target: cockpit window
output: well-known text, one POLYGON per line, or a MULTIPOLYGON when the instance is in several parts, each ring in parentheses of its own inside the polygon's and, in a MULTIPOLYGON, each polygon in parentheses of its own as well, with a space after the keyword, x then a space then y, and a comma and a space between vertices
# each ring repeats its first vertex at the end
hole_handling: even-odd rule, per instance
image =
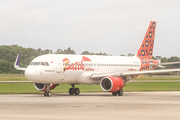
POLYGON ((31 66, 33 63, 32 61, 29 65, 31 66))
POLYGON ((33 66, 34 65, 35 66, 40 65, 40 62, 34 62, 33 66))
POLYGON ((45 63, 43 62, 41 62, 41 65, 45 66, 45 63))
POLYGON ((49 63, 47 62, 45 62, 46 66, 49 66, 49 63))

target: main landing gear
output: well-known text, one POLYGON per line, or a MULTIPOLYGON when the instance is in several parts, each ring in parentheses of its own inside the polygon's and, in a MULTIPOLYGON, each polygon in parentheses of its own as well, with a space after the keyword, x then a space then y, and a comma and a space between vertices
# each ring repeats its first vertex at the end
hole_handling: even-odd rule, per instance
POLYGON ((114 96, 118 96, 116 95, 121 96, 123 96, 123 90, 122 89, 116 92, 112 92, 113 97, 114 96))
POLYGON ((45 92, 44 91, 44 96, 47 97, 47 96, 50 97, 52 95, 50 91, 50 84, 46 84, 47 88, 45 92))
POLYGON ((80 91, 79 88, 75 88, 75 84, 71 84, 72 88, 69 89, 69 95, 79 95, 80 91))

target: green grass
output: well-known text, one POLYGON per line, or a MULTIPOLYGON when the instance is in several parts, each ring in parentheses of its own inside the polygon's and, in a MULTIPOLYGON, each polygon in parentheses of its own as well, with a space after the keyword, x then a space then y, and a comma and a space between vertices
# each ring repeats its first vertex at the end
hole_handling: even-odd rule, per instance
MULTIPOLYGON (((44 93, 41 91, 36 90, 33 83, 9 83, 11 84, 7 83, 9 84, 0 84, 0 91, 1 95, 2 93, 6 94, 5 93, 7 94, 16 93, 44 93)), ((102 92, 102 90, 99 85, 76 85, 76 87, 78 87, 81 91, 82 92, 102 92)), ((68 84, 60 84, 60 85, 55 88, 56 89, 51 90, 51 92, 56 93, 68 93, 69 89, 71 86, 68 84)))
POLYGON ((28 79, 26 79, 26 77, 22 74, 1 74, 0 77, 0 81, 28 81, 28 79))
POLYGON ((127 85, 122 89, 125 91, 179 91, 180 89, 180 82, 147 82, 143 83, 127 83, 127 85))
MULTIPOLYGON (((180 89, 180 82, 145 82, 141 83, 137 82, 139 83, 127 83, 127 85, 122 89, 125 91, 179 91, 180 89)), ((0 92, 1 94, 20 93, 44 93, 41 91, 36 90, 33 83, 8 83, 6 84, 0 84, 0 92)), ((23 74, 11 74, 2 74, 4 75, 0 75, 0 81, 28 81, 23 74)), ((180 80, 180 76, 154 76, 152 77, 145 76, 137 78, 137 80, 180 80)), ((100 87, 100 85, 76 85, 76 87, 80 88, 80 91, 83 92, 103 92, 103 91, 100 87)), ((68 84, 60 84, 60 85, 55 88, 55 89, 50 92, 54 93, 68 93, 68 91, 71 86, 68 84)))
MULTIPOLYGON (((127 85, 122 89, 126 92, 135 91, 179 91, 180 89, 180 82, 164 82, 158 83, 153 82, 151 83, 127 83, 127 85)), ((17 83, 13 84, 0 84, 0 93, 8 94, 17 93, 44 93, 41 91, 39 91, 35 89, 33 83, 17 83)), ((100 85, 76 85, 80 90, 82 92, 103 92, 103 91, 100 87, 100 85)), ((58 86, 53 90, 50 91, 53 93, 68 93, 68 91, 71 86, 67 84, 62 84, 58 86)))

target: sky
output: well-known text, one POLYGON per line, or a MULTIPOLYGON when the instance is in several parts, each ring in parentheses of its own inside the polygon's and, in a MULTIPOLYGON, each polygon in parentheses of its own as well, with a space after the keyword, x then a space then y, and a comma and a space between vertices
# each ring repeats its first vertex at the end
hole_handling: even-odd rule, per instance
POLYGON ((176 56, 180 57, 180 0, 106 0, 5 0, 0 0, 0 45, 17 45, 28 48, 40 49, 49 49, 54 51, 55 53, 57 49, 66 49, 70 47, 75 50, 76 54, 80 54, 84 51, 94 52, 96 53, 103 52, 117 56, 130 53, 135 54, 139 48, 149 25, 150 21, 156 21, 156 28, 154 48, 153 56, 158 56, 167 57, 176 56))

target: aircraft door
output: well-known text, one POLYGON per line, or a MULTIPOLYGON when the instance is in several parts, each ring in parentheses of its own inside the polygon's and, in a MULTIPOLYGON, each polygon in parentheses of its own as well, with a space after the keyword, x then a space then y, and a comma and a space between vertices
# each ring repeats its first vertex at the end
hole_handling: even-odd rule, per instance
POLYGON ((62 66, 59 59, 57 57, 53 57, 55 61, 56 65, 56 73, 62 73, 62 66))
POLYGON ((61 61, 60 62, 59 58, 55 57, 52 58, 55 60, 56 66, 56 72, 58 75, 58 80, 63 80, 64 79, 63 76, 63 69, 61 61))

